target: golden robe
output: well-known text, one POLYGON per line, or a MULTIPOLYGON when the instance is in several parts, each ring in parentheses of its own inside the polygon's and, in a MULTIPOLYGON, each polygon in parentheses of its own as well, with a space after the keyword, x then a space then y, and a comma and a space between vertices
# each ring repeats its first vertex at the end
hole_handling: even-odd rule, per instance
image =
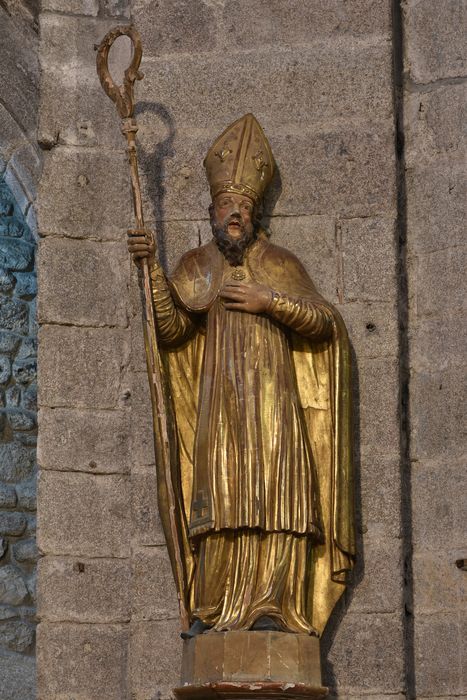
POLYGON ((242 268, 245 279, 268 285, 276 293, 268 313, 258 315, 226 310, 218 292, 233 271, 213 242, 184 254, 168 284, 158 268, 151 273, 158 335, 163 349, 176 434, 172 435, 172 491, 179 495, 176 504, 167 502, 167 486, 161 483, 160 506, 163 522, 175 514, 180 538, 175 543, 166 525, 170 553, 177 547, 185 564, 183 580, 178 579, 179 592, 192 614, 219 629, 248 629, 260 615, 272 615, 284 629, 297 632, 321 632, 341 592, 352 563, 354 550, 349 391, 349 351, 346 330, 338 313, 319 296, 302 265, 290 252, 273 245, 262 235, 247 251, 242 268))

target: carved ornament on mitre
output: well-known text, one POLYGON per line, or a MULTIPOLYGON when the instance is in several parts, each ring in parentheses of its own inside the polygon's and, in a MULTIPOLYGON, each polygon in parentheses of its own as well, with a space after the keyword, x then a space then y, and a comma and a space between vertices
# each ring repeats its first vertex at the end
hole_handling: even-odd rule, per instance
POLYGON ((274 160, 269 143, 259 123, 252 114, 247 114, 233 123, 219 136, 211 147, 205 159, 204 164, 213 199, 222 192, 232 192, 249 196, 256 202, 262 198, 265 190, 272 178, 274 170, 274 160))

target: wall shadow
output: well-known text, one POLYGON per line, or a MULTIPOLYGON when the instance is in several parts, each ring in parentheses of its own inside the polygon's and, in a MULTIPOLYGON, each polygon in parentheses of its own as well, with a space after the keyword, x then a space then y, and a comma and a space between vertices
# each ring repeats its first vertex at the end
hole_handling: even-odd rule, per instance
POLYGON ((355 493, 356 561, 349 584, 335 608, 324 631, 321 641, 321 658, 323 674, 323 684, 329 687, 333 698, 338 698, 337 681, 332 662, 328 658, 339 627, 349 608, 357 587, 364 577, 365 569, 362 516, 361 473, 360 426, 360 400, 359 369, 355 350, 351 342, 352 385, 353 435, 354 477, 355 493))
POLYGON ((175 156, 174 142, 176 135, 175 120, 172 114, 163 104, 144 101, 139 101, 135 110, 135 118, 148 113, 160 119, 166 130, 166 137, 162 140, 158 140, 154 146, 145 148, 139 140, 138 145, 138 151, 140 155, 141 170, 145 175, 149 184, 149 192, 152 211, 152 217, 155 223, 155 235, 160 261, 163 267, 167 270, 167 258, 165 212, 164 202, 165 192, 165 163, 167 159, 175 156))

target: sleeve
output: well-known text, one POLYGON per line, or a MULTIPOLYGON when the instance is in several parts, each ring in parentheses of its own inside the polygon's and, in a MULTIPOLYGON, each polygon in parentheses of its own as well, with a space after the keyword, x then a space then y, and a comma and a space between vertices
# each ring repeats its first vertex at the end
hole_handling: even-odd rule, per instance
POLYGON ((325 303, 315 302, 302 298, 292 297, 284 293, 273 292, 271 301, 268 311, 270 317, 288 327, 300 335, 320 342, 325 340, 330 337, 332 333, 333 321, 332 313, 325 303))
POLYGON ((165 275, 161 267, 158 263, 154 263, 150 273, 154 312, 159 339, 163 345, 169 348, 183 344, 192 335, 196 328, 196 324, 194 320, 187 311, 175 303, 168 283, 165 275))

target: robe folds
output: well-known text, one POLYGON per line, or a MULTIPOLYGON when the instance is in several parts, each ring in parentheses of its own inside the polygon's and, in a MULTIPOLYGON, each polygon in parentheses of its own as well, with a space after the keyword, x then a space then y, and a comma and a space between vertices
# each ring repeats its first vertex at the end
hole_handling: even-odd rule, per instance
POLYGON ((259 615, 272 615, 289 631, 321 633, 344 587, 354 556, 354 530, 350 395, 350 362, 348 336, 340 314, 318 294, 303 266, 293 254, 272 244, 263 233, 247 250, 241 272, 245 282, 254 281, 272 288, 273 300, 267 314, 250 314, 226 309, 218 293, 233 271, 213 242, 184 254, 168 282, 158 266, 151 273, 157 330, 166 374, 169 416, 172 425, 170 485, 165 474, 159 473, 159 505, 172 562, 176 553, 184 565, 183 576, 176 575, 179 593, 192 614, 221 629, 247 629, 259 615), (169 518, 176 521, 178 538, 174 538, 169 518))

